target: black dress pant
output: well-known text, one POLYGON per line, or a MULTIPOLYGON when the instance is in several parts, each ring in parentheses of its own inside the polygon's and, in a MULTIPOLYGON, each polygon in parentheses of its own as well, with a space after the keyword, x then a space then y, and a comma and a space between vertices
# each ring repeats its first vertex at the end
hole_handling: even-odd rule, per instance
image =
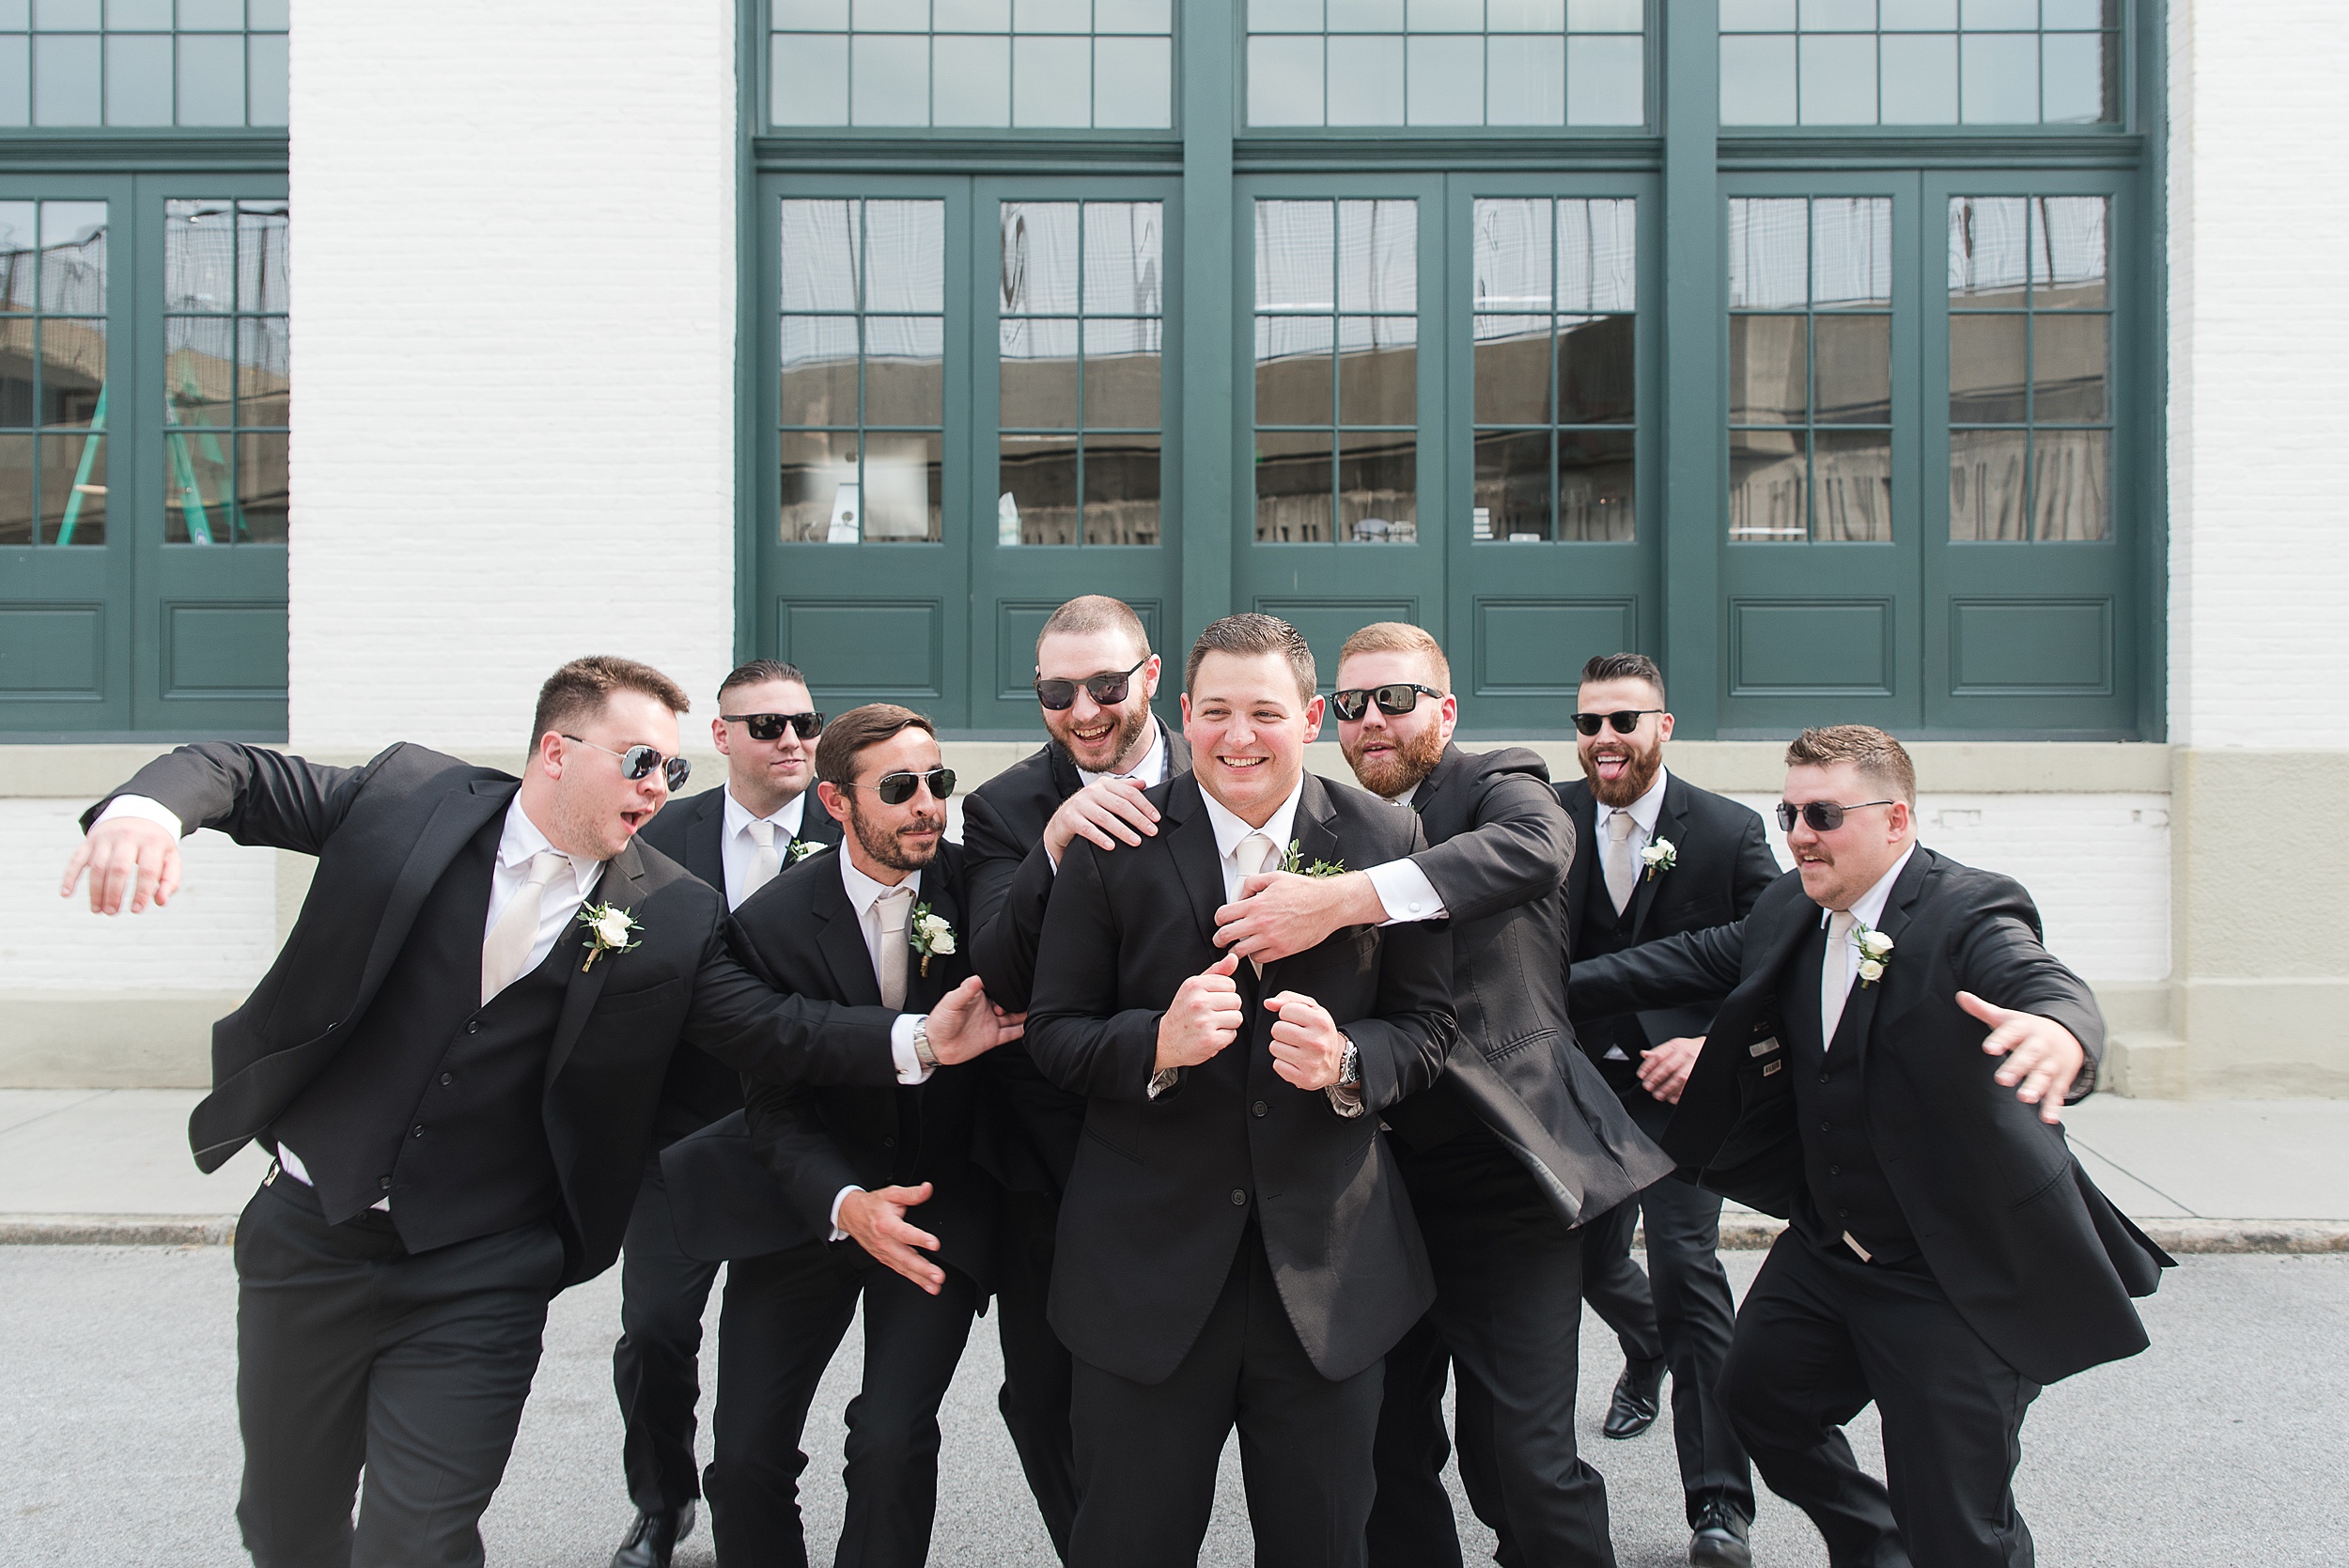
POLYGON ((694 1450, 695 1410, 699 1396, 698 1357, 706 1305, 720 1265, 689 1257, 681 1250, 658 1159, 652 1162, 639 1192, 624 1238, 621 1274, 623 1331, 613 1356, 614 1382, 624 1423, 623 1462, 629 1494, 636 1508, 647 1513, 675 1512, 701 1495, 694 1450))
POLYGON ((540 1354, 546 1312, 564 1269, 564 1245, 552 1222, 534 1223, 412 1255, 384 1214, 369 1210, 340 1225, 328 1225, 312 1190, 276 1172, 245 1207, 233 1244, 239 1278, 237 1397, 246 1460, 237 1516, 257 1568, 478 1568, 485 1559, 476 1525, 503 1474, 540 1354), (365 1472, 355 1529, 351 1506, 365 1472))
POLYGON ((801 1446, 807 1409, 863 1296, 864 1377, 846 1414, 846 1518, 834 1559, 835 1568, 920 1568, 927 1555, 935 1510, 940 1436, 937 1414, 960 1358, 978 1302, 976 1285, 951 1267, 937 1297, 870 1260, 853 1245, 818 1242, 761 1257, 732 1261, 722 1312, 714 1460, 706 1476, 717 1555, 726 1568, 805 1568, 808 1560, 797 1495, 798 1479, 808 1461, 801 1446))
POLYGON ((1050 1194, 1006 1190, 1000 1212, 995 1311, 1005 1373, 998 1404, 1055 1551, 1065 1560, 1077 1511, 1071 1411, 1073 1359, 1050 1325, 1046 1312, 1060 1204, 1050 1194))
POLYGON ((1585 1296, 1612 1327, 1626 1314, 1618 1332, 1629 1359, 1640 1359, 1634 1349, 1657 1343, 1670 1370, 1673 1434, 1689 1518, 1711 1498, 1727 1501, 1750 1521, 1755 1514, 1750 1461, 1719 1405, 1716 1389, 1730 1350, 1736 1312, 1735 1295, 1718 1255, 1721 1198, 1692 1184, 1667 1176, 1583 1229, 1585 1296), (1630 1255, 1634 1226, 1645 1220, 1647 1272, 1642 1276, 1630 1255), (1638 1282, 1636 1297, 1619 1282, 1626 1272, 1638 1282))
POLYGON ((1744 1301, 1719 1395, 1769 1488, 1807 1512, 1825 1538, 1834 1568, 2029 1568, 2034 1548, 2011 1492, 2023 1417, 2040 1389, 2008 1365, 1966 1324, 1921 1260, 1896 1266, 1863 1263, 1839 1245, 1826 1250, 1791 1229, 1780 1236, 1744 1301), (1889 1489, 1860 1469, 1841 1428, 1873 1400, 1880 1412, 1889 1489))
POLYGON ((1257 1568, 1361 1568, 1373 1491, 1372 1449, 1383 1378, 1378 1363, 1341 1381, 1327 1380, 1312 1364, 1282 1303, 1258 1231, 1251 1223, 1237 1247, 1225 1284, 1188 1355, 1166 1381, 1144 1385, 1077 1359, 1073 1407, 1080 1502, 1067 1559, 1071 1568, 1193 1568, 1211 1516, 1220 1455, 1237 1424, 1257 1568))
POLYGON ((1612 1568, 1604 1481, 1578 1453, 1575 1425, 1580 1311, 1581 1239, 1563 1226, 1513 1155, 1481 1131, 1401 1158, 1435 1274, 1439 1297, 1428 1316, 1391 1355, 1377 1446, 1377 1496, 1368 1534, 1373 1568, 1449 1568, 1462 1561, 1450 1498, 1439 1476, 1444 1458, 1441 1406, 1447 1356, 1456 1379, 1456 1427, 1463 1483, 1476 1514, 1501 1538, 1497 1560, 1507 1568, 1612 1568))

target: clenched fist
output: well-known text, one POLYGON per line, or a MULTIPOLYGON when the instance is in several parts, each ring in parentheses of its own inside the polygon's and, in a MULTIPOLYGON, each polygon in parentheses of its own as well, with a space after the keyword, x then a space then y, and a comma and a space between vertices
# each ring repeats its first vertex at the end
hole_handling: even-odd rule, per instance
POLYGON ((1245 1018, 1234 975, 1239 959, 1237 954, 1228 954, 1209 969, 1184 981, 1159 1024, 1155 1069, 1159 1072, 1197 1065, 1210 1060, 1236 1039, 1245 1018))

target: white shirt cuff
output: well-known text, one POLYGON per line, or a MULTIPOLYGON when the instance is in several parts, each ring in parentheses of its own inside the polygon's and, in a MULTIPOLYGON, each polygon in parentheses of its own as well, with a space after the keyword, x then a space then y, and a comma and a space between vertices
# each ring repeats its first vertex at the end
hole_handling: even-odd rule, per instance
POLYGON ((831 1206, 829 1241, 837 1242, 848 1239, 848 1234, 840 1227, 838 1222, 841 1206, 848 1195, 865 1190, 860 1187, 849 1186, 843 1188, 835 1197, 831 1206))
POLYGON ((1404 924, 1442 918, 1447 914, 1442 901, 1423 870, 1410 859, 1402 859, 1366 869, 1365 874, 1378 895, 1387 917, 1384 924, 1404 924))
POLYGON ((186 830, 180 818, 168 808, 151 798, 131 795, 121 795, 113 800, 100 815, 93 826, 119 817, 134 817, 154 822, 166 828, 176 838, 185 836, 186 830))
POLYGON ((1153 1101, 1165 1092, 1172 1089, 1179 1080, 1180 1068, 1169 1068, 1155 1071, 1147 1084, 1147 1097, 1153 1101))
POLYGON ((892 1052, 899 1082, 906 1085, 918 1085, 926 1082, 931 1072, 921 1063, 914 1048, 913 1037, 916 1025, 928 1015, 900 1014, 893 1023, 892 1035, 892 1052))

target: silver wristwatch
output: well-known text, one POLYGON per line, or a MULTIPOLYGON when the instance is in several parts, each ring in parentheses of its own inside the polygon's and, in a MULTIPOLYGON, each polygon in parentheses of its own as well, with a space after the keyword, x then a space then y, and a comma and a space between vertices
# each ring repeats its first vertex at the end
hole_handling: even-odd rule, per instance
POLYGON ((926 1073, 934 1072, 941 1066, 941 1062, 930 1046, 927 1033, 927 1014, 916 1019, 911 1037, 912 1048, 918 1063, 926 1073))
POLYGON ((1341 1035, 1345 1042, 1337 1083, 1337 1088, 1355 1089, 1361 1083, 1359 1049, 1350 1039, 1341 1035))

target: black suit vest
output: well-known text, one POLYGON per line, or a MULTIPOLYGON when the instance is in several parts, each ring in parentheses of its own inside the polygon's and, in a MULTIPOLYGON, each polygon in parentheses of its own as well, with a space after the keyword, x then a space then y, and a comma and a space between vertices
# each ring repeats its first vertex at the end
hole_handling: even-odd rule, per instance
MULTIPOLYGON (((1577 1020, 1577 1035, 1611 1089, 1621 1095, 1630 1092, 1645 1094, 1637 1079, 1637 1068, 1642 1052, 1652 1045, 1636 1013, 1626 1013, 1597 1019, 1577 1020), (1624 1060, 1608 1060, 1610 1047, 1622 1050, 1624 1060)), ((1595 862, 1585 881, 1582 908, 1573 911, 1574 959, 1579 961, 1607 955, 1634 946, 1628 916, 1633 905, 1627 903, 1622 915, 1615 910, 1604 877, 1595 862)))
MULTIPOLYGON (((1878 1262, 1896 1263, 1917 1255, 1919 1248, 1897 1197, 1883 1172, 1868 1133, 1859 1042, 1844 1028, 1830 1048, 1821 1037, 1822 974, 1827 950, 1825 932, 1814 928, 1801 943, 1782 994, 1789 1013, 1782 1018, 1802 1143, 1806 1182, 1795 1203, 1794 1222, 1814 1244, 1842 1247, 1843 1232, 1851 1232, 1878 1262)), ((1859 989, 1857 980, 1843 1014, 1848 1018, 1859 989)))

